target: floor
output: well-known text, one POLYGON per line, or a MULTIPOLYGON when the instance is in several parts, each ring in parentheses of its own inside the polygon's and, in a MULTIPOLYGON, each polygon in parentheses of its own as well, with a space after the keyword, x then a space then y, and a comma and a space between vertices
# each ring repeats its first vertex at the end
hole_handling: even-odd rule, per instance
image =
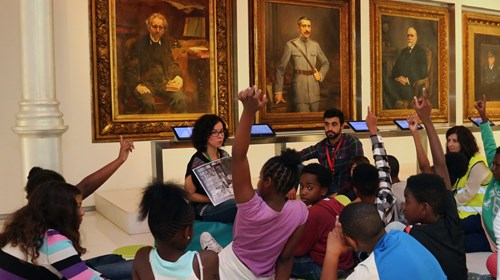
MULTIPOLYGON (((85 215, 80 230, 82 238, 82 243, 85 248, 87 248, 87 253, 82 257, 85 259, 91 258, 97 256, 110 253, 114 250, 122 246, 143 244, 146 245, 152 245, 154 241, 150 233, 130 235, 126 233, 118 227, 95 211, 85 212, 85 215)), ((488 253, 473 253, 471 254, 467 254, 467 264, 470 272, 473 272, 481 274, 488 274, 485 264, 488 253)), ((4 221, 0 219, 0 227, 3 226, 4 221)))
POLYGON ((91 212, 86 212, 80 229, 83 247, 87 248, 87 252, 83 257, 86 259, 105 254, 109 254, 114 250, 120 247, 130 245, 137 245, 141 244, 148 245, 153 245, 154 241, 152 235, 149 233, 130 235, 125 232, 107 219, 102 216, 96 211, 89 211, 91 212))

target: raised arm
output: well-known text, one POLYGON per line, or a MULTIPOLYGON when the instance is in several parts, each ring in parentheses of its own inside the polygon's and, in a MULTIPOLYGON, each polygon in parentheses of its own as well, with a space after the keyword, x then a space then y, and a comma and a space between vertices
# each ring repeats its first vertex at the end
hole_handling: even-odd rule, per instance
POLYGON ((261 89, 260 91, 254 86, 238 92, 238 99, 243 103, 243 111, 236 131, 232 148, 232 176, 235 199, 237 203, 243 203, 252 199, 255 193, 251 183, 251 178, 249 164, 247 156, 250 140, 251 125, 252 125, 256 112, 265 106, 267 100, 264 94, 260 100, 261 89))
POLYGON ((417 159, 419 166, 420 169, 422 173, 432 173, 432 171, 430 163, 428 158, 425 152, 418 130, 419 119, 417 115, 413 114, 413 115, 409 116, 407 120, 414 142, 416 151, 417 159))
POLYGON ((370 137, 372 144, 372 148, 374 160, 375 165, 379 172, 379 183, 381 189, 390 189, 391 185, 390 167, 388 163, 388 159, 386 150, 382 141, 382 137, 378 133, 377 124, 378 118, 371 110, 370 106, 368 106, 366 121, 370 133, 370 137))
POLYGON ((393 211, 395 203, 395 198, 391 189, 392 183, 390 173, 390 168, 386 151, 381 137, 378 133, 377 124, 378 118, 371 110, 368 106, 366 121, 370 134, 370 139, 372 143, 372 147, 374 162, 379 174, 379 190, 375 202, 380 215, 384 222, 387 224, 393 221, 394 219, 393 211))
POLYGON ((484 149, 488 164, 488 166, 491 166, 496 152, 496 143, 490 126, 488 122, 488 118, 486 112, 486 99, 483 94, 483 99, 479 100, 475 103, 475 107, 478 111, 483 122, 480 126, 481 133, 484 149))
POLYGON ((429 141, 432 156, 434 165, 435 174, 441 176, 444 180, 446 188, 451 191, 451 185, 449 176, 445 160, 443 148, 442 147, 437 133, 431 119, 431 115, 432 105, 431 105, 426 92, 424 92, 420 98, 414 97, 414 107, 426 130, 429 141))
POLYGON ((90 195, 95 191, 114 174, 119 167, 126 161, 130 152, 132 152, 135 147, 133 141, 124 139, 120 135, 120 149, 118 157, 114 160, 98 170, 84 178, 81 182, 79 182, 76 186, 82 193, 83 200, 90 195))

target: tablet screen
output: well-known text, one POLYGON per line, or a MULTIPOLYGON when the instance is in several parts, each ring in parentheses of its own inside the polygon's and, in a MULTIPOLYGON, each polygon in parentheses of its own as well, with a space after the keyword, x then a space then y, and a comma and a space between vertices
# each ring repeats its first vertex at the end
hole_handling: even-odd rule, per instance
POLYGON ((172 127, 172 132, 173 130, 175 140, 179 141, 186 140, 190 140, 192 135, 193 127, 191 126, 179 126, 177 127, 172 127))
POLYGON ((251 136, 275 136, 275 133, 269 124, 253 124, 251 128, 251 136))
MULTIPOLYGON (((482 124, 482 119, 479 117, 469 117, 469 118, 476 126, 480 126, 481 122, 482 124)), ((489 119, 488 121, 490 125, 490 126, 494 126, 494 125, 489 119)))
POLYGON ((356 132, 368 132, 369 130, 365 121, 348 121, 349 126, 356 132))
MULTIPOLYGON (((397 119, 393 121, 397 126, 399 129, 404 130, 409 130, 409 125, 406 119, 397 119)), ((418 129, 423 129, 423 128, 419 123, 418 125, 418 129)))

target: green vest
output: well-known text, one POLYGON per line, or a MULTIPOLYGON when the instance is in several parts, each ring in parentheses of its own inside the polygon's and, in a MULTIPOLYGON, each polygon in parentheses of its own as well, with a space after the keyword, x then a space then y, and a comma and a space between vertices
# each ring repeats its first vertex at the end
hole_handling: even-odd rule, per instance
MULTIPOLYGON (((486 190, 487 183, 480 186, 476 195, 465 205, 458 207, 458 211, 460 219, 463 219, 469 216, 474 214, 481 213, 484 197, 486 190)), ((485 158, 481 154, 477 153, 469 160, 468 170, 465 175, 459 179, 455 186, 457 193, 465 192, 466 183, 469 177, 471 170, 476 163, 483 162, 487 166, 485 158)), ((490 171, 489 176, 490 180, 492 175, 490 171)))

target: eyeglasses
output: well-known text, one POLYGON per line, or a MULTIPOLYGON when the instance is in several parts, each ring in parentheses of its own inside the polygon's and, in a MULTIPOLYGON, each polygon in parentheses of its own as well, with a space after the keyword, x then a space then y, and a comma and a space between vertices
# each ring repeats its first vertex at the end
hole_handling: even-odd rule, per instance
POLYGON ((165 27, 163 25, 152 25, 150 26, 152 29, 156 29, 163 30, 165 27))
POLYGON ((211 131, 211 136, 216 137, 221 136, 219 135, 223 135, 224 136, 226 132, 224 129, 220 129, 222 130, 215 130, 211 131))

